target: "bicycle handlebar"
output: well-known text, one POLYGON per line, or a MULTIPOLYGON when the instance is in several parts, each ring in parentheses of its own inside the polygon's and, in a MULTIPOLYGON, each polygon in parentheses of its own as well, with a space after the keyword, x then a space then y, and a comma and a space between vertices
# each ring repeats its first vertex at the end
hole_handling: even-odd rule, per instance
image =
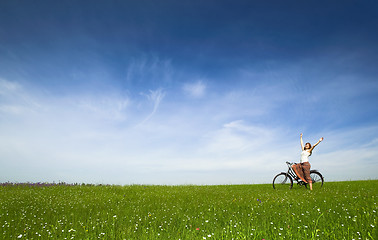
POLYGON ((292 165, 297 163, 294 162, 290 162, 286 161, 286 164, 291 166, 292 165))

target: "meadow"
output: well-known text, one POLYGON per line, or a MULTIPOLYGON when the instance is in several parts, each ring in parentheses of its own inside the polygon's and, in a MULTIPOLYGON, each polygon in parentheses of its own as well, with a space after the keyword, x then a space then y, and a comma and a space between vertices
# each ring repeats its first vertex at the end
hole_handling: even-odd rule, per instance
POLYGON ((180 186, 130 185, 124 186, 104 185, 32 184, 15 184, 7 183, 0 185, 0 239, 260 239, 377 239, 377 215, 378 179, 367 181, 325 182, 323 188, 310 191, 304 187, 294 185, 292 190, 274 190, 271 184, 253 185, 227 185, 205 186, 184 185, 180 186))

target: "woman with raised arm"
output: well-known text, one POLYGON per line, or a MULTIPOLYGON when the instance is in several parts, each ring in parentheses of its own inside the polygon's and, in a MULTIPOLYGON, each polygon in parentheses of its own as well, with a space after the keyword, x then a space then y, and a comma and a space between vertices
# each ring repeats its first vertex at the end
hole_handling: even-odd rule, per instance
POLYGON ((301 132, 300 136, 301 148, 302 152, 301 153, 300 164, 293 165, 292 167, 295 172, 299 178, 300 178, 305 182, 309 184, 310 188, 311 191, 312 189, 312 181, 310 175, 310 170, 311 166, 309 162, 309 156, 311 156, 313 149, 325 138, 320 138, 318 142, 313 145, 312 147, 308 141, 304 146, 302 137, 303 135, 301 132))

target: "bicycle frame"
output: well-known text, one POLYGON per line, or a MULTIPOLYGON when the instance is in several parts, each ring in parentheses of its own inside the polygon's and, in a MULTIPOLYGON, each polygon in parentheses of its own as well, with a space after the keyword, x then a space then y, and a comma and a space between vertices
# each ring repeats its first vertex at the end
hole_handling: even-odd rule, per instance
MULTIPOLYGON (((279 173, 274 177, 273 182, 273 188, 275 188, 275 186, 282 185, 286 185, 289 183, 291 189, 293 185, 294 180, 298 185, 307 187, 307 182, 298 177, 292 167, 295 163, 286 162, 288 168, 287 172, 283 172, 279 173)), ((321 187, 323 186, 324 179, 321 173, 317 170, 310 170, 310 175, 312 182, 313 185, 321 187)))
POLYGON ((288 167, 288 170, 286 174, 291 177, 291 178, 297 182, 297 184, 303 185, 307 184, 307 183, 303 181, 298 177, 294 171, 291 166, 295 164, 296 163, 291 163, 287 161, 286 163, 288 167))

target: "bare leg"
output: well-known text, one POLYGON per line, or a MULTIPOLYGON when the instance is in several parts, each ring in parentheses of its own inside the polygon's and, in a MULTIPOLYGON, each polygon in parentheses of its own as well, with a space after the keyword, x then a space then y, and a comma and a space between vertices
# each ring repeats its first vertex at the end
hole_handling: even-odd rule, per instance
POLYGON ((312 192, 312 182, 309 182, 310 189, 312 192))

